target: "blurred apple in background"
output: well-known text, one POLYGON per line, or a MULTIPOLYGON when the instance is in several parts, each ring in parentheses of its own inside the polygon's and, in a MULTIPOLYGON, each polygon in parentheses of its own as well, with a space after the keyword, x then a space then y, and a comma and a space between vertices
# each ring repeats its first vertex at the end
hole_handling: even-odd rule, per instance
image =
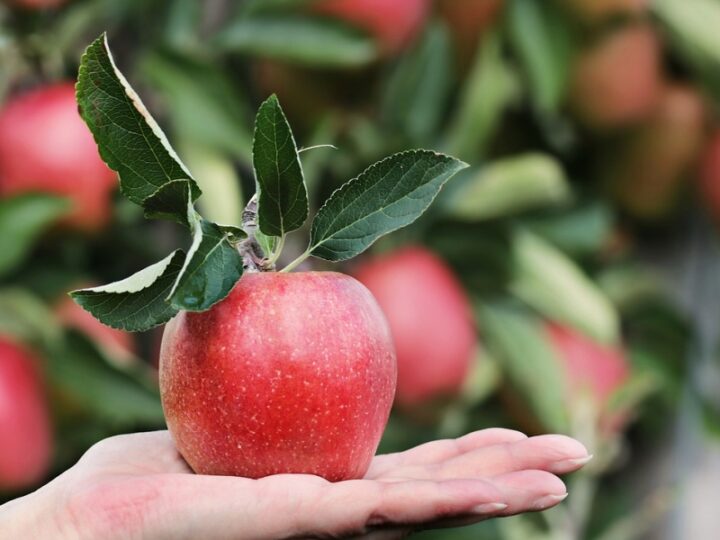
POLYGON ((0 492, 20 489, 33 485, 43 478, 49 468, 52 452, 51 426, 43 388, 36 359, 26 350, 5 337, 0 337, 0 492))
POLYGON ((384 53, 389 54, 397 53, 410 43, 418 34, 422 28, 429 13, 430 0, 321 0, 314 3, 311 8, 314 12, 336 18, 363 29, 375 37, 384 53))
POLYGON ((613 31, 585 49, 576 58, 571 80, 569 97, 570 107, 581 123, 592 129, 602 130, 620 127, 637 122, 649 116, 655 108, 661 92, 661 45, 655 32, 648 24, 627 26, 613 31))
POLYGON ((82 308, 69 297, 65 297, 57 304, 55 311, 57 318, 65 327, 74 329, 83 333, 93 341, 111 359, 122 365, 126 365, 134 362, 136 358, 136 347, 132 334, 104 325, 82 308))
POLYGON ((109 221, 111 210, 111 196, 117 184, 116 175, 104 164, 99 155, 93 137, 78 113, 73 83, 67 82, 39 88, 17 96, 7 102, 0 112, 0 195, 35 192, 68 196, 74 207, 64 223, 75 228, 90 231, 98 230, 109 221))
POLYGON ((716 130, 704 150, 699 178, 700 184, 699 189, 703 203, 711 213, 716 223, 720 223, 720 130, 716 130))
POLYGON ((456 52, 459 72, 464 74, 469 68, 479 44, 482 34, 489 28, 498 21, 505 3, 504 0, 437 0, 437 8, 441 17, 448 25, 456 52))
POLYGON ((695 168, 705 140, 705 120, 706 108, 703 100, 696 90, 688 86, 673 84, 667 86, 662 92, 658 106, 649 119, 620 139, 607 151, 601 164, 603 177, 621 208, 636 219, 651 221, 664 218, 675 209, 684 186, 683 178, 695 168))
POLYGON ((563 0, 564 4, 574 13, 583 20, 590 23, 595 23, 602 22, 610 18, 617 16, 639 15, 648 10, 650 0, 563 0))
POLYGON ((477 337, 470 304, 460 284, 445 263, 430 251, 420 247, 410 247, 364 262, 354 274, 373 293, 388 320, 397 352, 398 378, 396 401, 400 406, 409 407, 425 403, 435 398, 452 397, 458 393, 465 380, 477 346, 477 337))

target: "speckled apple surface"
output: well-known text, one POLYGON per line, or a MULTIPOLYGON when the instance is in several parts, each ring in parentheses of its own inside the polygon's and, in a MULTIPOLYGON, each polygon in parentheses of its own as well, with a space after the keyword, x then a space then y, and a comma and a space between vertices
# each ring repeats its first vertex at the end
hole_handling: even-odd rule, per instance
POLYGON ((309 473, 334 481, 363 477, 368 468, 386 424, 394 395, 396 380, 396 359, 387 323, 374 298, 364 286, 349 276, 328 272, 286 273, 245 274, 228 297, 205 313, 182 312, 166 326, 160 356, 160 388, 168 426, 181 454, 196 473, 257 478, 280 473, 309 473))

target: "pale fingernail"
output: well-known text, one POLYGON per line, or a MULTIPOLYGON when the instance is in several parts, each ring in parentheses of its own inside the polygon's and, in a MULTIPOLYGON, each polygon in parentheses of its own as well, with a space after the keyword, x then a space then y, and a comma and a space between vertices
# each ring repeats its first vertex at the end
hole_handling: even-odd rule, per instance
POLYGON ((567 492, 560 495, 548 495, 540 498, 533 503, 533 508, 538 510, 542 510, 548 508, 557 504, 567 498, 568 494, 567 492))
POLYGON ((508 508, 508 505, 504 503, 484 503, 486 504, 481 504, 474 507, 470 512, 477 514, 489 514, 498 512, 508 508))
POLYGON ((585 465, 591 461, 595 457, 591 454, 584 457, 578 458, 569 459, 557 462, 553 466, 553 470, 560 470, 571 469, 581 467, 585 465))

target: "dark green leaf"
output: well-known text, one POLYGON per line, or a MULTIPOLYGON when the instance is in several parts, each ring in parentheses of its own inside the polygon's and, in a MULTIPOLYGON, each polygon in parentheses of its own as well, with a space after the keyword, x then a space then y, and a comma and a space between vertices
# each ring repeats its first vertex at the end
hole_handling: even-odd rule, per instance
MULTIPOLYGON (((120 71, 115 65, 104 34, 89 46, 82 58, 77 85, 77 97, 82 117, 88 125, 94 136, 102 157, 111 168, 119 173, 121 190, 131 200, 140 205, 167 183, 182 179, 192 179, 192 175, 182 163, 169 144, 165 135, 120 71)), ((193 200, 200 196, 200 191, 194 181, 190 180, 193 192, 193 200)))
POLYGON ((174 221, 186 226, 190 226, 187 213, 188 206, 192 204, 191 198, 192 194, 191 189, 191 181, 184 179, 180 179, 169 182, 164 185, 155 193, 147 198, 144 202, 145 216, 149 218, 166 219, 174 221))
POLYGON ((239 19, 220 32, 216 39, 220 48, 246 54, 255 55, 320 67, 355 67, 367 64, 376 58, 377 49, 372 39, 356 29, 327 20, 278 15, 274 17, 265 16, 239 19))
POLYGON ((68 210, 70 206, 68 201, 64 199, 47 195, 33 194, 18 196, 0 201, 0 276, 14 269, 25 257, 40 234, 54 221, 68 210))
POLYGON ((296 144, 289 124, 282 110, 277 97, 273 95, 260 106, 257 114, 253 144, 253 160, 259 195, 258 210, 259 229, 266 235, 281 237, 287 233, 302 226, 308 216, 308 197, 296 144))
POLYGON ((204 311, 227 296, 243 273, 243 261, 240 254, 230 241, 242 233, 237 228, 227 229, 210 222, 200 219, 195 224, 193 243, 189 250, 184 264, 171 291, 165 298, 175 310, 204 311))
POLYGON ((168 296, 183 266, 184 252, 178 249, 166 258, 121 281, 100 287, 75 291, 70 295, 78 304, 106 325, 128 331, 144 331, 167 322, 179 311, 165 301, 168 296))
POLYGON ((309 252, 313 256, 332 261, 339 261, 351 258, 365 250, 379 237, 412 223, 425 211, 436 196, 445 182, 468 165, 452 157, 425 150, 417 150, 396 154, 375 164, 334 192, 316 215, 312 225, 309 252))

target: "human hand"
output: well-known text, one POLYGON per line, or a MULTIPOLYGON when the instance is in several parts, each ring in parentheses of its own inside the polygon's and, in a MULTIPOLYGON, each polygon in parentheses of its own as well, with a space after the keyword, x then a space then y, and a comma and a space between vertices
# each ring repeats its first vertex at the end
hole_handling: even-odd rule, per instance
POLYGON ((364 479, 332 483, 313 475, 286 474, 257 479, 194 475, 179 455, 167 431, 125 435, 109 438, 93 446, 75 466, 35 493, 0 507, 1 537, 81 540, 168 539, 220 539, 339 538, 387 539, 402 538, 419 529, 466 525, 490 518, 551 508, 567 497, 565 485, 556 475, 576 471, 591 459, 580 443, 565 436, 551 435, 528 438, 519 432, 502 429, 485 429, 454 440, 433 441, 402 453, 376 456, 364 479))

